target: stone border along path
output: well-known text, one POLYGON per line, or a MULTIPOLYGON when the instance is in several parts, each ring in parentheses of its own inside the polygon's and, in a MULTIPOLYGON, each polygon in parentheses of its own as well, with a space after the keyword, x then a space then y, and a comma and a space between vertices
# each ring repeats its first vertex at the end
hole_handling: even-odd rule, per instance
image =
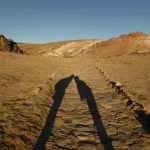
POLYGON ((143 105, 135 100, 134 97, 130 96, 129 95, 125 90, 124 88, 123 90, 123 84, 122 86, 120 82, 112 81, 112 80, 107 78, 107 76, 104 71, 101 71, 103 70, 97 67, 96 68, 105 79, 108 83, 108 85, 112 87, 118 94, 122 96, 123 99, 127 101, 126 104, 126 106, 131 108, 132 111, 134 111, 136 116, 142 119, 138 120, 142 122, 140 123, 144 126, 142 127, 147 129, 144 130, 147 130, 148 133, 150 133, 150 113, 145 110, 143 105))
POLYGON ((117 85, 115 82, 109 81, 109 84, 116 89, 116 92, 110 87, 106 81, 107 79, 102 71, 99 72, 96 67, 92 64, 88 64, 84 63, 76 67, 73 71, 75 75, 78 75, 79 79, 75 80, 74 76, 71 82, 71 76, 70 76, 66 77, 66 75, 71 72, 69 71, 65 72, 65 79, 63 75, 53 78, 52 81, 55 85, 55 92, 54 96, 58 92, 59 97, 56 96, 50 108, 49 114, 47 116, 47 120, 41 130, 41 134, 38 138, 35 149, 40 146, 45 150, 87 150, 145 150, 149 150, 150 138, 148 132, 144 130, 148 129, 143 120, 141 120, 141 108, 135 115, 135 112, 140 108, 137 103, 138 109, 132 104, 124 93, 124 101, 120 92, 119 83, 117 85), (59 93, 61 90, 64 96, 60 96, 59 93), (131 109, 125 106, 132 106, 131 109), (45 139, 42 143, 42 140, 45 135, 45 139), (135 116, 136 114, 140 116, 140 118, 135 116), (59 91, 59 86, 61 87, 59 91))

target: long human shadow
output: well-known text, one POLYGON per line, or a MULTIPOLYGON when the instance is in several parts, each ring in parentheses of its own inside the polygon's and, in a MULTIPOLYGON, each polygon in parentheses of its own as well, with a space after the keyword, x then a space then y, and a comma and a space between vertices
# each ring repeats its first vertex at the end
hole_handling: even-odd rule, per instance
POLYGON ((105 149, 106 150, 114 150, 113 146, 111 142, 111 140, 108 136, 104 126, 100 115, 94 98, 92 91, 90 88, 84 81, 80 80, 78 76, 75 76, 74 79, 76 83, 78 92, 80 96, 81 100, 86 100, 91 114, 95 125, 96 127, 97 133, 101 142, 103 145, 105 149))
POLYGON ((44 127, 38 139, 34 148, 32 149, 37 150, 46 150, 46 146, 45 148, 46 142, 47 142, 49 137, 51 134, 54 124, 57 112, 60 105, 64 96, 65 92, 66 89, 74 76, 72 75, 68 77, 61 80, 56 83, 55 88, 55 93, 53 97, 54 102, 53 103, 53 104, 49 113, 44 127))
POLYGON ((136 115, 136 119, 140 122, 143 128, 147 134, 150 134, 150 114, 147 114, 146 111, 142 110, 135 110, 136 115))

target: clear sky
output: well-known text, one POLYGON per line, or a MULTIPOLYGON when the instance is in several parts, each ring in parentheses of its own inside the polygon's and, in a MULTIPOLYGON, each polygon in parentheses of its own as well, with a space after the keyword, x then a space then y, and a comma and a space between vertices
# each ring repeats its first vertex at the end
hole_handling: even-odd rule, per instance
POLYGON ((11 38, 18 42, 43 43, 54 41, 68 40, 73 39, 85 39, 90 38, 103 39, 107 39, 123 34, 136 31, 141 31, 150 34, 150 0, 0 0, 0 33, 4 34, 6 37, 11 38))

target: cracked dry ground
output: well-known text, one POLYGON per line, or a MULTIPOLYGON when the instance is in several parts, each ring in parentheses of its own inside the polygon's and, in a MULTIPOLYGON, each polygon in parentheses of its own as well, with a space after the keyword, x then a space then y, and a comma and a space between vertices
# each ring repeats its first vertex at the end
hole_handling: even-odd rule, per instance
POLYGON ((55 74, 52 80, 48 80, 46 84, 42 87, 40 89, 38 94, 31 98, 31 100, 21 106, 19 104, 22 100, 18 100, 18 104, 15 108, 12 103, 4 103, 5 106, 12 105, 11 110, 13 112, 11 116, 9 116, 9 122, 3 120, 2 127, 7 126, 7 130, 1 130, 1 149, 17 149, 26 150, 30 149, 39 150, 64 150, 62 149, 71 150, 114 150, 149 150, 150 136, 143 130, 141 123, 137 120, 134 112, 130 110, 130 108, 126 107, 127 100, 120 97, 108 84, 96 69, 94 61, 88 60, 80 60, 80 64, 78 61, 70 65, 74 60, 70 58, 70 64, 66 63, 66 67, 62 68, 64 71, 59 74, 55 74))

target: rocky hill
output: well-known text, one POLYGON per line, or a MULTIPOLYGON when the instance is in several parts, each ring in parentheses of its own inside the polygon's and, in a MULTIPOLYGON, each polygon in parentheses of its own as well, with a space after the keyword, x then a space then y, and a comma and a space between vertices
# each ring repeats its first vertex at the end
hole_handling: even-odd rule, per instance
POLYGON ((7 39, 4 35, 0 34, 0 51, 7 51, 11 52, 20 53, 22 54, 23 52, 19 47, 17 44, 17 43, 10 39, 7 39))
POLYGON ((146 33, 138 32, 135 32, 120 36, 119 37, 97 43, 93 46, 89 52, 89 54, 91 54, 99 56, 106 57, 118 56, 128 54, 130 55, 135 54, 139 55, 140 54, 146 54, 150 53, 150 35, 144 34, 146 33))

